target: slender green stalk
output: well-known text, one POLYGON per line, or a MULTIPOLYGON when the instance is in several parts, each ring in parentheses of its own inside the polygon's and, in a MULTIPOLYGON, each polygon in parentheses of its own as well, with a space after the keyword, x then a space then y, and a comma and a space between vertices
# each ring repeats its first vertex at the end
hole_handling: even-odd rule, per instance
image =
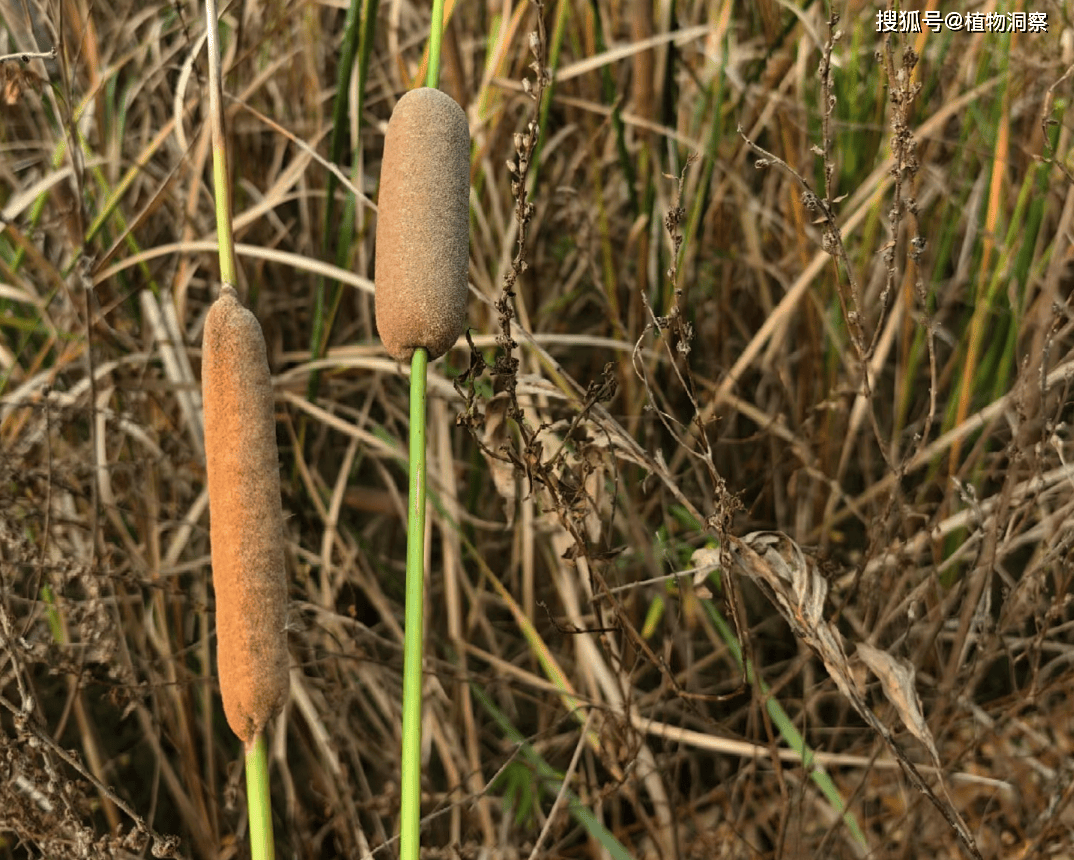
POLYGON ((426 86, 437 88, 439 84, 440 61, 443 25, 444 12, 443 5, 443 0, 433 0, 429 52, 429 61, 427 71, 426 86))
MULTIPOLYGON (((237 267, 235 257, 229 175, 223 119, 220 58, 217 30, 218 17, 216 0, 206 0, 208 55, 208 69, 213 160, 214 191, 221 280, 222 284, 235 286, 237 282, 237 267)), ((259 732, 246 751, 247 797, 250 832, 251 860, 274 860, 274 847, 265 738, 263 732, 259 732)))
POLYGON ((246 770, 247 796, 250 830, 250 855, 253 860, 274 860, 274 850, 266 743, 264 733, 260 732, 246 751, 246 770))
MULTIPOLYGON (((413 354, 411 366, 409 466, 410 483, 408 514, 405 616, 400 831, 400 860, 418 860, 420 851, 421 749, 424 555, 426 505, 426 394, 428 355, 426 349, 418 347, 413 354)), ((443 19, 443 0, 433 0, 427 87, 438 87, 443 19)))
POLYGON ((221 280, 223 284, 237 285, 237 276, 231 215, 231 197, 223 118, 220 55, 217 28, 217 0, 206 0, 207 26, 207 50, 213 161, 214 191, 216 211, 221 280))
POLYGON ((425 447, 426 425, 426 391, 428 356, 424 347, 414 351, 411 367, 409 467, 410 481, 408 516, 405 615, 400 834, 400 860, 417 860, 419 853, 421 761, 422 661, 423 639, 424 538, 426 511, 426 476, 425 447))

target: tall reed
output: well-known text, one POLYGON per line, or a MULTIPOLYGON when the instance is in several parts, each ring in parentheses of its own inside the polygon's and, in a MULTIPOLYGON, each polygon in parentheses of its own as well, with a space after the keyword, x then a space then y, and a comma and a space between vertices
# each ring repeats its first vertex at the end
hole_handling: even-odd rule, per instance
POLYGON ((208 75, 221 292, 205 323, 202 369, 206 459, 209 490, 213 575, 216 594, 219 674, 226 718, 244 745, 251 860, 273 860, 275 855, 264 727, 284 705, 288 692, 288 661, 286 640, 287 588, 284 561, 284 538, 272 389, 263 334, 255 317, 239 303, 234 286, 238 281, 232 225, 230 185, 223 117, 216 0, 206 0, 208 75))
POLYGON ((400 825, 400 860, 418 860, 420 846, 421 744, 425 499, 425 448, 427 362, 447 351, 465 329, 469 240, 469 131, 465 113, 451 98, 437 90, 443 17, 443 0, 434 0, 429 54, 428 87, 409 92, 398 103, 387 128, 378 207, 376 282, 377 326, 388 352, 399 361, 411 361, 409 466, 410 486, 408 504, 400 825))

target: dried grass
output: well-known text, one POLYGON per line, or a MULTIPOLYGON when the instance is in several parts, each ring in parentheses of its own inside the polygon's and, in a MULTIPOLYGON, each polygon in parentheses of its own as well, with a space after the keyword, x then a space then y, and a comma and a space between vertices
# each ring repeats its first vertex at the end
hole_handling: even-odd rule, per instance
MULTIPOLYGON (((946 34, 879 40, 873 5, 852 4, 832 53, 830 83, 816 74, 830 34, 820 9, 722 3, 624 7, 570 3, 545 120, 524 92, 534 11, 527 4, 498 19, 474 4, 457 7, 445 47, 445 89, 466 108, 474 143, 470 315, 476 350, 453 349, 430 372, 431 557, 424 843, 468 856, 579 855, 592 847, 545 783, 471 691, 478 686, 554 769, 575 768, 571 788, 636 857, 859 857, 855 843, 771 728, 765 705, 712 627, 702 588, 731 610, 714 579, 693 585, 692 554, 721 535, 780 530, 794 540, 830 585, 824 615, 853 653, 860 641, 910 663, 950 796, 986 857, 1071 852, 1071 471, 1071 123, 1062 109, 1065 13, 1052 5, 1047 35, 946 34), (530 120, 547 123, 532 163, 525 230, 505 163, 530 120), (515 274, 509 320, 501 299, 524 233, 526 270, 515 274), (921 58, 904 76, 908 109, 891 104, 908 47, 921 58), (746 138, 795 169, 814 193, 772 159, 762 170, 746 138), (651 42, 632 27, 639 13, 653 22, 651 42)), ((137 825, 112 797, 134 810, 155 833, 181 836, 180 856, 230 858, 242 850, 233 743, 217 711, 207 509, 198 409, 199 344, 215 272, 207 136, 200 109, 199 11, 186 3, 154 9, 90 6, 88 28, 67 17, 53 92, 26 79, 0 125, 0 447, 0 703, 0 856, 135 856, 137 825)), ((294 138, 323 155, 342 12, 331 7, 230 6, 225 60, 242 293, 263 324, 277 398, 295 675, 274 747, 279 852, 306 858, 392 855, 398 795, 406 387, 376 341, 371 289, 374 214, 358 199, 354 230, 321 252, 327 173, 294 138), (309 358, 315 286, 322 275, 344 284, 323 357, 309 358), (307 380, 319 369, 322 387, 311 403, 307 380)), ((736 582, 751 661, 832 775, 879 857, 958 855, 957 838, 765 597, 746 581, 736 582)), ((374 198, 387 115, 419 71, 426 13, 403 5, 380 18, 363 119, 344 171, 374 198)), ((927 754, 863 668, 866 700, 936 790, 927 754)))

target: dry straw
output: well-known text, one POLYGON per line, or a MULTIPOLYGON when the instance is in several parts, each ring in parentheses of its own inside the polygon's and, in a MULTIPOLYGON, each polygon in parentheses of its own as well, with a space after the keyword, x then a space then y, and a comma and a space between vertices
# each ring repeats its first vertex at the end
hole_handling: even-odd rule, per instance
POLYGON ((273 396, 262 330, 253 314, 242 306, 232 288, 226 285, 210 310, 205 323, 203 351, 203 389, 206 455, 209 491, 213 579, 216 593, 219 675, 225 713, 232 730, 248 746, 285 703, 288 691, 288 658, 286 640, 287 589, 283 549, 283 526, 273 396))
POLYGON ((376 244, 375 299, 378 331, 388 353, 398 361, 409 361, 418 347, 425 347, 431 361, 451 348, 466 327, 469 242, 469 177, 470 141, 467 119, 461 107, 442 91, 429 87, 412 90, 403 96, 395 107, 387 129, 379 193, 376 244))

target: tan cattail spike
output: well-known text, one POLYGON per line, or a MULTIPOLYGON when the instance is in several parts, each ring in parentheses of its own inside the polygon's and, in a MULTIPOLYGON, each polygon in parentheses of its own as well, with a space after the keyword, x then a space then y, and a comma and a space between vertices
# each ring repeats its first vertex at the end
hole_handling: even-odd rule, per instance
POLYGON ((254 315, 242 306, 232 288, 226 286, 208 313, 204 329, 202 369, 206 459, 209 491, 212 565, 216 600, 220 684, 226 718, 235 734, 248 746, 285 703, 289 687, 286 633, 287 589, 284 561, 284 537, 273 394, 262 330, 254 315))
POLYGON ((469 190, 470 140, 466 114, 452 98, 436 88, 419 88, 406 93, 395 107, 387 129, 381 173, 376 241, 375 294, 377 328, 389 355, 400 361, 408 361, 419 346, 428 350, 430 361, 450 349, 467 326, 467 283, 469 252, 469 190))

